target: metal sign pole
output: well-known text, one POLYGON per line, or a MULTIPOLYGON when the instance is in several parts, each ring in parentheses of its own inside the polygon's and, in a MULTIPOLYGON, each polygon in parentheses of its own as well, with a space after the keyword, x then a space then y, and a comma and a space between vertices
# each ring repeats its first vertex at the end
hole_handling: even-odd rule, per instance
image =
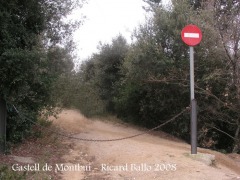
POLYGON ((5 153, 6 143, 6 111, 7 113, 6 105, 5 101, 1 98, 0 99, 0 153, 5 153))
POLYGON ((193 46, 190 46, 190 82, 191 100, 191 154, 197 154, 197 107, 197 103, 195 99, 194 88, 194 50, 193 46))
POLYGON ((185 26, 181 32, 181 35, 183 42, 189 46, 190 46, 190 81, 191 103, 191 154, 197 154, 197 103, 195 99, 194 88, 194 51, 193 46, 195 46, 199 44, 201 42, 202 38, 202 32, 196 25, 190 24, 186 26, 185 26))
POLYGON ((194 49, 191 45, 190 47, 190 85, 191 97, 191 101, 195 99, 194 88, 194 49))

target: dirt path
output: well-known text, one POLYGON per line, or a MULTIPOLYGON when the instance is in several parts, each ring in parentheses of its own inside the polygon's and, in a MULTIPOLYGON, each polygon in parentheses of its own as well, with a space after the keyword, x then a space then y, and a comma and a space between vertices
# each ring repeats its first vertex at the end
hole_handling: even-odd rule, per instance
MULTIPOLYGON (((212 154, 216 156, 216 161, 214 165, 210 166, 203 162, 189 157, 190 147, 187 143, 173 141, 156 136, 150 135, 144 135, 138 137, 121 141, 111 142, 86 142, 75 140, 68 140, 74 142, 74 146, 69 150, 69 154, 64 157, 68 163, 66 167, 80 165, 82 169, 69 169, 63 172, 62 177, 67 180, 80 179, 114 179, 138 180, 157 179, 198 180, 235 180, 240 179, 240 165, 235 162, 230 158, 225 155, 212 151, 201 149, 198 150, 201 152, 212 154)), ((76 111, 70 110, 62 112, 59 117, 54 123, 59 126, 70 132, 75 133, 74 137, 96 139, 111 139, 129 136, 140 133, 141 131, 120 124, 87 119, 76 111)))

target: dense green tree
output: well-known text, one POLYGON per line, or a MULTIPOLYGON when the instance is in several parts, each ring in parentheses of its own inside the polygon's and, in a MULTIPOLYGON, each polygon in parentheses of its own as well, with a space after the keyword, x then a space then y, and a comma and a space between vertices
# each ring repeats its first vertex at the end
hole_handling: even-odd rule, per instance
MULTIPOLYGON (((126 77, 123 81, 123 85, 116 102, 119 112, 119 116, 124 117, 144 126, 151 127, 155 126, 161 123, 172 115, 178 113, 183 108, 189 105, 189 101, 188 97, 189 91, 185 86, 187 85, 186 80, 188 72, 188 63, 186 59, 188 57, 186 45, 180 46, 182 42, 179 35, 182 28, 187 20, 186 16, 179 16, 188 6, 182 2, 171 11, 168 11, 161 6, 153 10, 154 14, 153 18, 149 19, 145 25, 141 25, 135 35, 136 41, 130 49, 124 63, 124 69, 126 73, 126 77)), ((185 119, 175 126, 181 126, 184 133, 187 133, 188 127, 187 119, 185 119)), ((166 127, 169 131, 173 130, 177 133, 180 133, 172 127, 166 127)))
MULTIPOLYGON (((223 148, 229 151, 233 150, 237 152, 234 144, 238 144, 238 138, 236 135, 238 132, 238 112, 234 101, 237 91, 234 92, 230 82, 233 82, 232 73, 233 68, 226 67, 226 61, 228 58, 226 47, 227 43, 231 42, 229 38, 224 44, 216 25, 216 9, 210 4, 203 4, 202 8, 196 10, 188 0, 172 1, 172 2, 172 9, 166 9, 161 6, 152 8, 153 18, 150 18, 145 25, 141 25, 135 35, 136 41, 131 48, 124 63, 124 68, 126 75, 116 102, 119 111, 119 115, 134 119, 139 124, 147 126, 154 126, 160 123, 162 119, 166 119, 177 113, 184 107, 189 106, 189 52, 187 47, 181 40, 181 31, 184 26, 191 23, 198 25, 202 30, 204 38, 199 46, 195 47, 195 58, 196 92, 199 108, 198 124, 199 130, 198 139, 201 146, 221 149, 223 148), (226 141, 221 140, 226 138, 226 141)), ((189 117, 184 117, 179 121, 174 123, 164 129, 182 137, 188 140, 189 134, 189 117)), ((239 27, 232 24, 228 27, 239 27)), ((222 17, 217 16, 218 20, 222 17)), ((234 38, 235 42, 239 39, 234 38)), ((237 84, 233 83, 234 87, 237 84)))
POLYGON ((36 121, 37 116, 42 108, 49 106, 52 83, 62 73, 71 69, 72 65, 71 58, 67 55, 62 56, 71 50, 68 48, 60 48, 59 44, 62 44, 62 46, 71 44, 71 34, 74 29, 80 22, 68 23, 64 18, 80 3, 73 1, 55 1, 41 0, 37 1, 33 0, 2 0, 0 4, 0 74, 1 78, 0 83, 0 96, 6 100, 8 105, 8 117, 7 121, 8 127, 8 137, 17 141, 22 138, 23 134, 28 131, 32 123, 31 121, 36 121))
POLYGON ((229 133, 229 135, 234 141, 234 145, 233 152, 240 152, 240 115, 238 110, 240 107, 240 65, 239 67, 240 59, 240 21, 239 17, 240 13, 240 5, 239 1, 234 0, 224 1, 220 0, 216 0, 214 4, 216 25, 218 31, 220 35, 225 55, 225 63, 227 64, 226 69, 228 73, 228 81, 225 92, 225 97, 223 100, 229 107, 230 113, 235 115, 228 120, 228 122, 233 125, 229 127, 234 133, 229 133))
MULTIPOLYGON (((239 152, 239 134, 240 130, 239 121, 239 104, 240 100, 239 71, 239 5, 238 1, 204 1, 172 0, 172 8, 163 7, 161 1, 146 1, 149 6, 144 8, 151 14, 145 24, 140 25, 133 35, 134 43, 129 46, 121 35, 113 40, 111 44, 99 45, 99 52, 94 54, 83 64, 78 72, 69 77, 63 76, 62 83, 69 82, 72 88, 66 88, 63 95, 66 99, 63 103, 70 107, 73 101, 74 107, 80 108, 85 114, 90 115, 107 111, 116 114, 125 120, 150 128, 163 123, 190 105, 189 78, 189 47, 181 41, 181 30, 188 24, 196 24, 202 30, 203 36, 202 42, 195 48, 195 83, 196 97, 198 104, 198 142, 200 146, 215 149, 223 149, 229 152, 239 152), (68 92, 73 95, 69 100, 68 92)), ((190 136, 190 114, 185 114, 176 121, 163 127, 163 130, 183 138, 188 141, 190 136)))
POLYGON ((106 110, 112 113, 115 109, 113 101, 114 101, 114 98, 118 92, 119 81, 123 76, 121 69, 124 59, 128 50, 128 46, 126 40, 120 35, 115 38, 113 38, 112 42, 107 44, 99 44, 99 52, 92 55, 89 59, 82 63, 80 67, 77 72, 73 72, 66 74, 61 75, 59 79, 55 82, 54 88, 53 99, 57 99, 60 106, 74 108, 78 108, 84 115, 89 116, 106 113, 106 110))
POLYGON ((119 36, 113 39, 111 44, 106 44, 100 45, 99 49, 99 53, 93 54, 93 55, 86 64, 85 69, 85 80, 86 82, 90 80, 91 80, 92 85, 93 84, 102 100, 104 100, 106 104, 106 109, 111 112, 115 111, 114 110, 114 107, 113 100, 117 93, 117 87, 118 83, 122 76, 121 68, 124 59, 128 50, 128 46, 126 41, 120 34, 119 36))

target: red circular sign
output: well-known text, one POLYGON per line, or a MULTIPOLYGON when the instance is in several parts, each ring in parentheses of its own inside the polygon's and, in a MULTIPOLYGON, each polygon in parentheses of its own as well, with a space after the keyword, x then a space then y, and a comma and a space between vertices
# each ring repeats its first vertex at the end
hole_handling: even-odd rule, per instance
POLYGON ((194 46, 198 45, 201 41, 202 37, 202 33, 200 29, 195 25, 190 24, 190 25, 185 26, 182 31, 181 34, 182 39, 184 42, 185 43, 190 46, 194 46))

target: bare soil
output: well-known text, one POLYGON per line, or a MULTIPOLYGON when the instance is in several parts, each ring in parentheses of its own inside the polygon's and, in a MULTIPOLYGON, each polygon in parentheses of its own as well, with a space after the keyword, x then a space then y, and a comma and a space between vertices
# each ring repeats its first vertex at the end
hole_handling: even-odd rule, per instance
MULTIPOLYGON (((65 162, 63 158, 65 154, 67 154, 72 146, 71 142, 65 140, 65 138, 51 132, 55 131, 59 132, 61 130, 53 126, 51 126, 44 128, 38 126, 34 126, 34 131, 33 129, 34 134, 31 135, 22 142, 13 146, 9 151, 9 153, 5 154, 0 154, 0 165, 9 167, 9 172, 14 172, 12 166, 17 165, 16 167, 24 166, 29 164, 30 165, 39 164, 41 167, 47 164, 51 167, 60 162, 65 162)), ((26 179, 32 180, 35 179, 57 179, 61 178, 62 174, 54 171, 39 171, 35 170, 31 171, 20 170, 15 173, 22 174, 26 174, 26 179)))
MULTIPOLYGON (((91 141, 87 142, 74 139, 67 139, 68 143, 74 143, 74 145, 68 149, 68 153, 62 158, 67 162, 66 166, 70 166, 78 164, 92 168, 88 170, 63 171, 61 175, 62 179, 70 180, 91 179, 111 179, 116 180, 120 179, 133 180, 163 179, 192 180, 235 180, 240 179, 240 158, 238 154, 225 155, 218 152, 205 149, 198 148, 199 152, 215 155, 216 159, 213 165, 210 166, 189 156, 190 150, 190 145, 179 140, 171 138, 163 133, 152 135, 145 135, 120 141, 100 142, 91 141)), ((88 119, 75 110, 64 110, 57 119, 53 120, 55 125, 74 135, 73 136, 77 138, 100 139, 112 139, 130 136, 139 133, 143 131, 128 125, 114 122, 102 121, 98 119, 88 119)))

